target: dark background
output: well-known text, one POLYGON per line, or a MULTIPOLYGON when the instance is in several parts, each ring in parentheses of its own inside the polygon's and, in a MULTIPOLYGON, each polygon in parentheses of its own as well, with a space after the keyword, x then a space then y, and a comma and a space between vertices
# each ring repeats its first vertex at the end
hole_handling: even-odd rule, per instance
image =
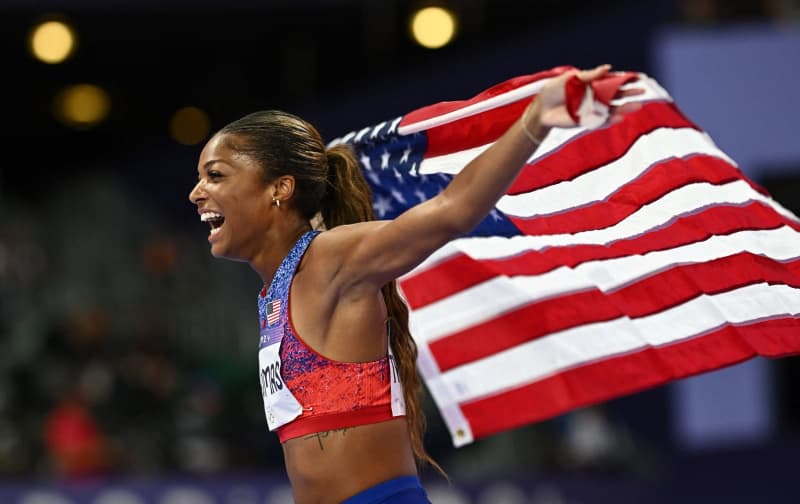
POLYGON ((35 2, 36 8, 12 8, 3 13, 0 44, 7 73, 3 80, 6 133, 23 160, 36 149, 21 169, 2 168, 4 185, 18 195, 42 197, 39 178, 88 169, 123 152, 133 153, 153 149, 179 160, 174 167, 159 170, 164 177, 160 182, 187 188, 197 148, 177 149, 167 134, 167 120, 177 108, 193 104, 209 112, 214 130, 250 111, 267 108, 287 109, 310 119, 328 138, 430 103, 467 97, 507 77, 564 64, 586 66, 609 60, 619 68, 649 69, 645 40, 649 32, 679 15, 671 2, 579 1, 549 1, 531 2, 470 0, 450 3, 461 16, 461 32, 453 44, 437 51, 418 47, 407 34, 406 22, 417 1, 234 1, 216 4, 212 2, 84 2, 35 2), (108 89, 113 100, 111 117, 101 126, 90 131, 71 131, 52 119, 52 101, 63 85, 88 81, 108 89), (46 17, 48 12, 57 12, 73 23, 80 37, 76 55, 61 65, 45 65, 31 58, 24 45, 27 32, 36 20, 46 17), (602 33, 602 44, 585 44, 573 38, 579 25, 587 36, 602 33), (624 30, 606 30, 610 23, 624 30), (493 65, 476 64, 490 59, 493 65))

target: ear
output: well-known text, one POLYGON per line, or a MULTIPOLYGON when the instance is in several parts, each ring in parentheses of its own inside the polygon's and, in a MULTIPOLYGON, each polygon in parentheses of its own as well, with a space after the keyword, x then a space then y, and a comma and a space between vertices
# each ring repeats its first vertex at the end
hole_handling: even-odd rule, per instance
POLYGON ((273 194, 272 196, 273 200, 280 200, 284 205, 293 196, 295 188, 295 178, 291 175, 284 175, 279 177, 278 177, 271 182, 273 189, 273 194))

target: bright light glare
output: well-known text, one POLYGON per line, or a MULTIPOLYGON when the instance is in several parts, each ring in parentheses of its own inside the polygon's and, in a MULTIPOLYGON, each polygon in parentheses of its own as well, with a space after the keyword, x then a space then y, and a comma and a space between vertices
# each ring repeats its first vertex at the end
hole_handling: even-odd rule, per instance
POLYGON ((50 64, 60 63, 67 59, 72 53, 75 47, 76 38, 74 32, 71 27, 64 23, 59 21, 48 21, 38 25, 32 30, 29 41, 30 48, 35 57, 41 61, 50 64))
POLYGON ((411 30, 415 40, 424 47, 434 49, 442 47, 450 42, 454 37, 456 30, 456 20, 454 16, 450 11, 440 7, 427 7, 416 12, 413 17, 411 23, 411 30))
POLYGON ((183 145, 195 145, 201 142, 208 136, 210 129, 210 123, 208 115, 202 110, 196 107, 189 106, 180 109, 174 113, 170 121, 169 126, 170 134, 174 140, 183 145))
POLYGON ((110 99, 106 91, 96 85, 88 84, 77 84, 64 89, 56 99, 56 115, 63 122, 68 125, 79 128, 85 128, 93 126, 104 120, 108 116, 110 109, 110 99))

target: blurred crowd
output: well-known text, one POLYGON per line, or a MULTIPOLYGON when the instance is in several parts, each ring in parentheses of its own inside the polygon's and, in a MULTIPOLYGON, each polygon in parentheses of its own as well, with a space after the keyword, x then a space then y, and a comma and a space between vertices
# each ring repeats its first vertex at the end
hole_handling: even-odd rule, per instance
POLYGON ((16 202, 11 198, 0 198, 0 475, 40 474, 83 477, 118 472, 211 471, 234 467, 280 465, 277 443, 263 430, 257 385, 245 349, 249 325, 254 324, 256 285, 242 285, 246 271, 224 271, 224 264, 215 269, 204 247, 202 230, 192 239, 160 222, 147 198, 127 192, 119 181, 96 176, 78 177, 36 201, 16 202))

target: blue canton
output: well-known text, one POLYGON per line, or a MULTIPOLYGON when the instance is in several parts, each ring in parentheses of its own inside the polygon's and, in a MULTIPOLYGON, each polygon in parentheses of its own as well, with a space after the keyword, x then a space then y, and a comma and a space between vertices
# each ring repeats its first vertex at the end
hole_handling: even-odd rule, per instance
MULTIPOLYGON (((419 174, 419 168, 428 146, 427 137, 423 132, 405 135, 398 134, 397 127, 402 118, 398 116, 395 120, 383 122, 375 126, 352 132, 337 140, 333 143, 349 143, 354 149, 365 176, 371 188, 373 196, 373 208, 377 219, 393 219, 410 207, 425 201, 438 194, 448 185, 454 176, 445 173, 419 174)), ((499 209, 494 208, 491 212, 468 236, 515 236, 522 233, 499 209)))

